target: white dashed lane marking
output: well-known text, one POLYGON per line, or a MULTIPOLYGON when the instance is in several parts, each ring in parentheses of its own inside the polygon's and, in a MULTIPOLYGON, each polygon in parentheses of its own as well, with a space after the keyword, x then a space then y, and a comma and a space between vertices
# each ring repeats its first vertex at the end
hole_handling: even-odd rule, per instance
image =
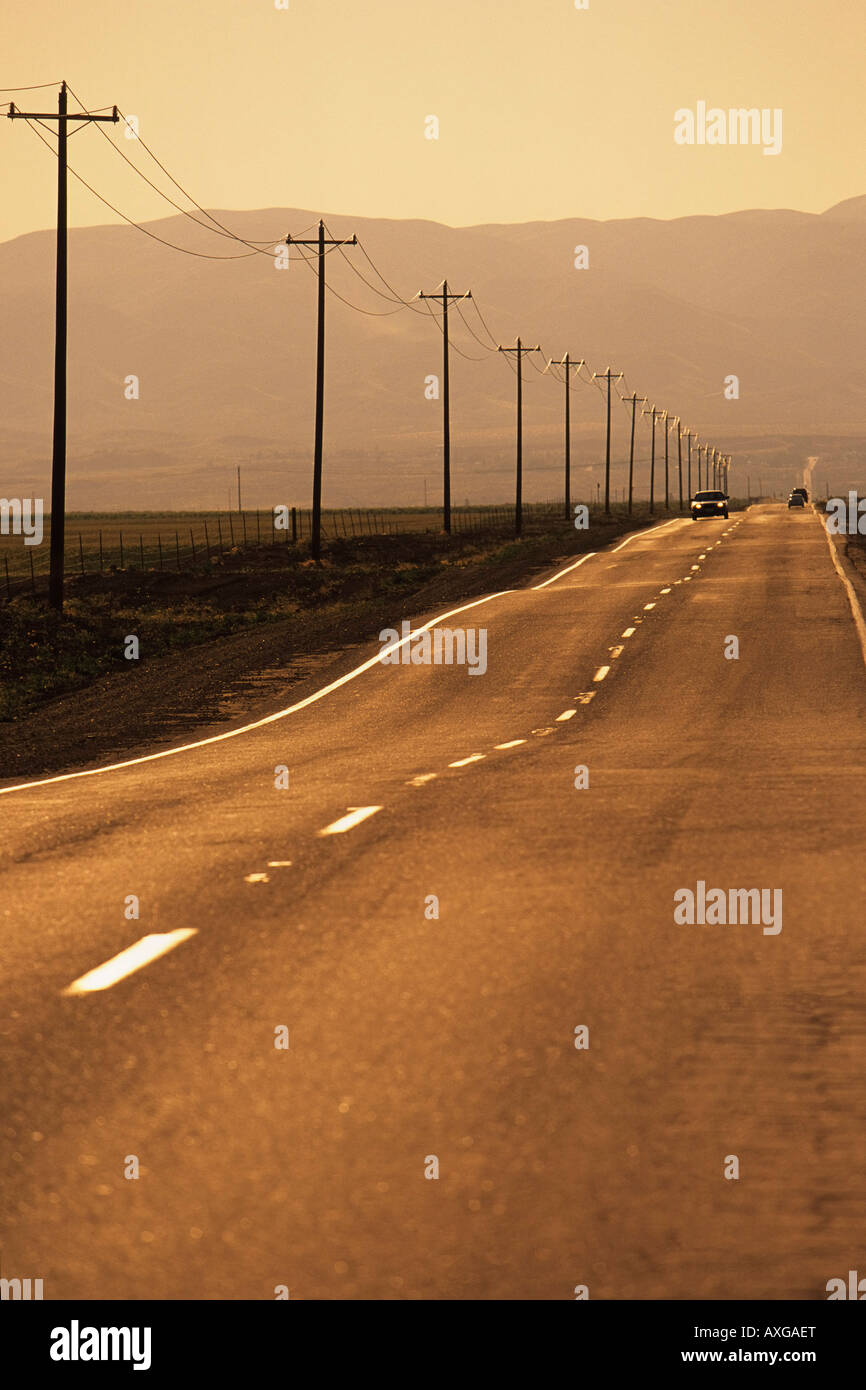
POLYGON ((626 628, 621 635, 622 638, 629 638, 636 630, 634 626, 626 628))
POLYGON ((250 884, 270 882, 268 874, 261 872, 256 872, 246 875, 244 881, 250 884))
POLYGON ((465 758, 451 762, 448 767, 455 768, 459 768, 486 758, 485 754, 476 753, 465 758))
POLYGON ((558 716, 556 722, 565 722, 571 719, 577 712, 575 708, 571 708, 566 710, 558 716))
POLYGON ((361 823, 382 809, 381 805, 350 808, 349 813, 340 818, 318 832, 319 836, 326 836, 344 833, 361 823))
POLYGON ((512 748, 526 743, 527 739, 519 738, 521 739, 516 739, 496 745, 494 746, 498 750, 503 750, 512 748))
POLYGON ((181 929, 166 933, 146 935, 137 942, 116 956, 78 978, 61 993, 67 996, 76 996, 104 990, 159 958, 195 934, 197 929, 181 929))
POLYGON ((610 665, 604 665, 599 667, 593 678, 595 682, 599 682, 605 679, 610 670, 610 665))
POLYGON ((429 781, 434 780, 438 775, 434 772, 419 774, 415 776, 407 782, 407 785, 418 787, 425 785, 429 781))

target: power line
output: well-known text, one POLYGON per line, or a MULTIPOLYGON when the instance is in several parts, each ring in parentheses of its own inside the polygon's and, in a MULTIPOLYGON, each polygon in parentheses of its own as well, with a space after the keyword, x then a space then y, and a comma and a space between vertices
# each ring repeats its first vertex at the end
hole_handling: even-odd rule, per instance
MULTIPOLYGON (((60 85, 61 79, 56 81, 28 86, 16 87, 12 87, 4 89, 0 89, 0 94, 39 90, 50 88, 55 88, 60 85)), ((112 108, 101 108, 105 110, 112 108)))
MULTIPOLYGON (((184 254, 212 260, 227 260, 248 258, 253 254, 258 254, 257 250, 225 255, 221 255, 196 251, 179 246, 159 236, 129 217, 102 195, 71 166, 67 165, 69 173, 101 202, 124 221, 157 242, 184 254)), ((58 151, 53 149, 49 141, 35 128, 36 124, 31 118, 25 118, 27 124, 42 142, 58 158, 58 151)))

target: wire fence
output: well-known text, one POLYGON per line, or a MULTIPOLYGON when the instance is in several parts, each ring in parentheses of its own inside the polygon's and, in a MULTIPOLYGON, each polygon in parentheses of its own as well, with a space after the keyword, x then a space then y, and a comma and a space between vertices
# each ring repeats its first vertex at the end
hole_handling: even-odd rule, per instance
MULTIPOLYGON (((308 509, 288 508, 278 518, 273 511, 235 511, 195 518, 175 516, 124 518, 115 525, 110 518, 66 517, 65 577, 131 572, 207 570, 230 556, 241 562, 247 552, 301 547, 311 538, 312 514, 308 509)), ((322 537, 326 540, 442 532, 441 512, 430 509, 401 510, 343 508, 322 512, 322 537)), ((0 535, 0 603, 28 591, 36 593, 48 577, 50 517, 45 517, 45 536, 38 546, 25 544, 22 536, 0 535)), ((514 506, 452 507, 452 533, 460 534, 513 531, 515 522, 514 506)), ((567 523, 562 500, 522 505, 523 531, 528 532, 567 523)))

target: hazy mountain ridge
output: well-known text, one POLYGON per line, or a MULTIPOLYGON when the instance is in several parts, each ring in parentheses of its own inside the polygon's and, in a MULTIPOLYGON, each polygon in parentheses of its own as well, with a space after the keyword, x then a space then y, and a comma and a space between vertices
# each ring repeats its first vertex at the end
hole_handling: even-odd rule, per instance
MULTIPOLYGON (((866 429, 866 388, 859 379, 866 329, 858 304, 866 266, 866 196, 846 200, 822 214, 761 210, 672 220, 564 221, 451 228, 438 223, 325 216, 334 236, 356 233, 388 282, 404 297, 436 289, 445 275, 456 292, 470 288, 489 327, 502 343, 540 343, 546 355, 584 357, 594 369, 625 370, 628 386, 683 417, 684 422, 734 455, 745 436, 796 437, 783 457, 798 456, 797 440, 850 436, 853 456, 866 429), (724 380, 732 372, 740 378, 740 400, 724 400, 724 380), (574 249, 588 246, 589 269, 574 269, 574 249)), ((315 342, 315 276, 301 264, 279 272, 268 255, 222 262, 178 254, 128 226, 71 230, 69 378, 70 506, 205 505, 224 500, 233 464, 242 464, 250 503, 308 499, 312 437, 315 342), (124 399, 124 379, 139 377, 140 400, 124 399)), ((354 275, 344 258, 388 296, 360 249, 328 255, 328 283, 369 314, 355 313, 329 294, 327 327, 326 502, 421 501, 424 477, 433 501, 440 482, 441 404, 424 399, 425 377, 441 372, 441 335, 419 304, 395 314, 354 275)), ((45 488, 51 435, 55 234, 46 230, 0 245, 5 352, 0 365, 5 491, 45 488)), ((454 496, 478 501, 508 496, 513 470, 515 380, 501 356, 485 351, 451 311, 452 342, 478 362, 452 354, 454 496)), ((558 490, 563 388, 526 367, 526 485, 531 496, 558 490)), ((575 468, 588 487, 600 455, 604 409, 601 395, 589 384, 573 396, 575 468)), ((317 220, 310 210, 271 209, 213 214, 244 238, 299 232, 317 220)), ((179 216, 145 224, 154 235, 215 256, 245 250, 179 216)), ((620 463, 628 446, 628 414, 615 401, 613 454, 620 463)), ((463 309, 479 340, 490 341, 470 305, 463 309)), ((638 440, 641 458, 649 447, 645 422, 638 440)))

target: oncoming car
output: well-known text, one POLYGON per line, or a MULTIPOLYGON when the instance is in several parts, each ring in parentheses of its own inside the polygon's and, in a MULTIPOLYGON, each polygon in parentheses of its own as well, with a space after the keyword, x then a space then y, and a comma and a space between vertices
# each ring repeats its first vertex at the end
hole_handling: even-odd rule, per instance
POLYGON ((700 517, 719 517, 728 518, 728 496, 721 490, 705 490, 696 492, 691 502, 691 511, 692 519, 696 520, 700 517))
POLYGON ((801 492, 795 491, 789 496, 787 504, 788 508, 805 508, 805 500, 801 492))

